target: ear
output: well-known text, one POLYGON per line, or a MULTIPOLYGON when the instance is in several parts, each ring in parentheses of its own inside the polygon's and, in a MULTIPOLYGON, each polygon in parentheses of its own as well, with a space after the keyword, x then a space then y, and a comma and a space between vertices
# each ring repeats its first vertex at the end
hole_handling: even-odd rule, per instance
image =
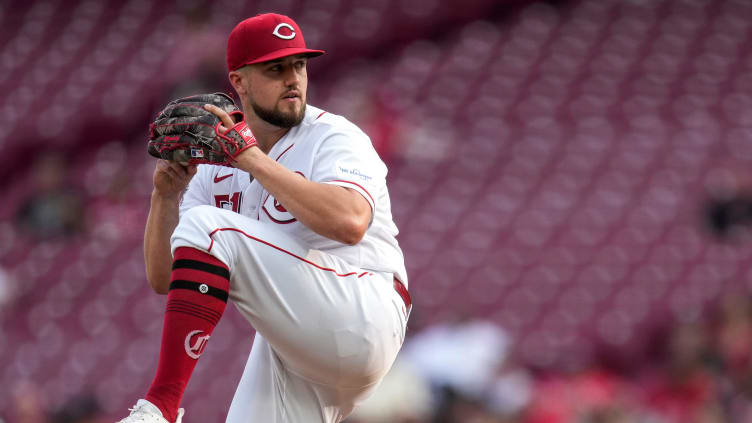
POLYGON ((234 89, 238 94, 242 98, 247 94, 244 86, 243 81, 245 79, 245 75, 239 70, 229 72, 228 77, 229 81, 234 89))

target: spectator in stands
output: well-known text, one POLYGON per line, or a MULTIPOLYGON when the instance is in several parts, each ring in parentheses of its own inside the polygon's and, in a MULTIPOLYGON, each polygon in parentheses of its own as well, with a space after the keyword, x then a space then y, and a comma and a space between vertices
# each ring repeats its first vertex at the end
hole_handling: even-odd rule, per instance
POLYGON ((47 423, 47 418, 44 407, 43 394, 37 385, 28 381, 20 381, 10 389, 12 398, 12 406, 10 410, 1 410, 5 413, 9 413, 3 417, 8 417, 8 422, 19 423, 47 423))
POLYGON ((352 120, 362 128, 368 134, 375 149, 384 160, 389 160, 401 154, 399 150, 403 148, 410 141, 408 137, 404 136, 402 129, 408 126, 400 113, 393 109, 391 96, 394 95, 381 86, 369 80, 354 79, 350 80, 346 79, 335 86, 331 98, 331 107, 335 110, 347 111, 351 113, 352 120))
POLYGON ((349 423, 423 423, 428 422, 433 406, 430 388, 426 380, 421 377, 410 363, 398 357, 394 364, 376 392, 357 408, 347 421, 349 423))
POLYGON ((717 402, 719 390, 718 380, 711 370, 709 358, 712 354, 712 346, 707 326, 701 323, 681 324, 673 329, 668 338, 666 349, 666 355, 661 367, 652 370, 639 384, 645 387, 643 393, 645 404, 659 414, 665 421, 673 423, 723 421, 718 414, 720 406, 717 402))
POLYGON ((169 84, 175 84, 168 98, 179 98, 200 93, 217 91, 217 87, 226 87, 223 92, 232 92, 226 77, 219 77, 225 75, 224 62, 224 54, 227 37, 223 27, 211 24, 211 17, 202 3, 197 4, 185 12, 185 25, 182 32, 179 36, 180 40, 167 62, 167 68, 163 74, 170 78, 169 84), (197 50, 195 46, 204 46, 197 50))
POLYGON ((499 422, 503 419, 519 417, 529 401, 531 385, 526 369, 508 362, 511 345, 511 340, 506 332, 496 324, 480 319, 461 319, 455 322, 448 322, 430 327, 410 338, 403 351, 403 356, 433 388, 435 409, 434 421, 438 423, 469 422, 499 422))
POLYGON ((706 182, 706 190, 705 219, 710 230, 717 238, 722 240, 749 239, 752 232, 752 173, 745 166, 731 162, 709 173, 706 182))
POLYGON ((12 305, 17 295, 15 279, 9 275, 7 271, 2 267, 0 267, 0 320, 2 317, 2 312, 7 308, 12 305))
POLYGON ((718 320, 718 326, 714 332, 716 353, 718 357, 717 377, 722 386, 721 401, 726 405, 727 421, 752 421, 752 305, 749 298, 742 293, 733 293, 724 297, 720 304, 718 320))
POLYGON ((495 375, 486 390, 484 398, 484 406, 495 416, 499 418, 504 422, 521 422, 528 409, 533 397, 534 379, 529 370, 520 364, 515 354, 514 347, 510 346, 504 359, 498 367, 495 375))
POLYGON ((52 416, 52 422, 57 423, 103 423, 106 421, 103 417, 99 403, 94 395, 90 393, 83 393, 72 398, 60 407, 52 416))
POLYGON ((534 392, 534 398, 526 414, 525 423, 596 423, 623 423, 637 421, 649 421, 633 395, 633 387, 629 380, 610 370, 595 365, 591 368, 568 373, 543 374, 538 376, 534 392))
POLYGON ((49 152, 39 158, 35 163, 31 173, 33 179, 29 192, 29 196, 17 212, 16 219, 22 229, 31 235, 41 238, 52 238, 62 236, 68 236, 81 232, 83 228, 83 214, 84 208, 81 194, 73 189, 68 177, 68 171, 65 160, 61 155, 49 152))

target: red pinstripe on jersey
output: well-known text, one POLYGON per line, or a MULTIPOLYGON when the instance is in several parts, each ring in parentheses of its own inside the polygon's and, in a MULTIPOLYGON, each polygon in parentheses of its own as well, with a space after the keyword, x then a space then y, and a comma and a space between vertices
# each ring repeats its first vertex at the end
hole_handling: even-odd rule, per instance
POLYGON ((214 241, 213 237, 217 232, 230 231, 236 232, 241 234, 248 238, 273 248, 321 270, 331 272, 340 277, 344 277, 357 275, 358 279, 359 278, 371 272, 364 272, 360 274, 356 272, 352 272, 341 274, 334 269, 321 266, 295 254, 285 249, 275 245, 269 242, 253 236, 246 233, 240 229, 236 228, 228 227, 226 228, 218 228, 212 231, 208 236, 212 239, 206 252, 210 252, 213 247, 214 241))

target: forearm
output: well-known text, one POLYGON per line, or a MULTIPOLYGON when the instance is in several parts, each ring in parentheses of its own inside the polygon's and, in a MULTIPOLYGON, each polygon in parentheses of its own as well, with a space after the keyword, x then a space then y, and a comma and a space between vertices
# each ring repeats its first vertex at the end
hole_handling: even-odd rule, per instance
POLYGON ((251 173, 266 190, 299 221, 318 234, 331 239, 351 245, 360 241, 368 227, 371 213, 370 205, 359 193, 339 186, 312 182, 280 165, 257 148, 252 148, 248 153, 238 157, 239 161, 236 166, 251 173))
POLYGON ((179 197, 165 197, 153 192, 151 199, 151 205, 145 229, 144 248, 147 280, 154 291, 160 294, 164 294, 168 292, 171 274, 172 252, 171 254, 170 238, 178 222, 179 197))

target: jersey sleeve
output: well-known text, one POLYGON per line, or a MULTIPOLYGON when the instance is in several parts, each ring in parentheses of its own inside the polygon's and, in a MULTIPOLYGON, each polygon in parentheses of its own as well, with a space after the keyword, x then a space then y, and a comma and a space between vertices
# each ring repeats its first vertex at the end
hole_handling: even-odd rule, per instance
POLYGON ((207 177, 211 178, 210 165, 199 165, 197 173, 191 180, 181 199, 179 210, 179 215, 182 216, 188 209, 201 205, 212 205, 211 200, 211 194, 207 188, 207 177))
POLYGON ((377 196, 386 182, 386 168, 371 144, 370 140, 364 133, 357 131, 342 131, 330 134, 325 138, 316 154, 312 177, 312 181, 342 186, 352 189, 360 193, 368 202, 372 209, 372 220, 377 208, 377 196))

